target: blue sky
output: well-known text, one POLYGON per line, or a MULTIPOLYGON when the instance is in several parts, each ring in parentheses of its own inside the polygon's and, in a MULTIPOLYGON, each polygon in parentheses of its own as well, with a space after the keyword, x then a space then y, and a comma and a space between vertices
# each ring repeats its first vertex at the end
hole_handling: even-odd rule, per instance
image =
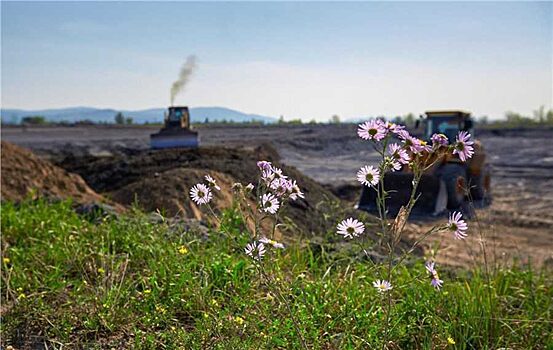
POLYGON ((74 106, 88 106, 133 109, 166 106, 169 102, 169 89, 186 57, 194 53, 198 58, 199 68, 176 102, 193 106, 223 106, 247 112, 292 118, 327 120, 334 113, 346 118, 373 115, 397 115, 439 108, 461 108, 471 110, 477 115, 501 117, 508 109, 528 114, 541 105, 552 106, 553 44, 553 6, 552 2, 466 3, 447 2, 293 3, 230 2, 224 3, 130 2, 2 2, 2 107, 35 109, 74 106))

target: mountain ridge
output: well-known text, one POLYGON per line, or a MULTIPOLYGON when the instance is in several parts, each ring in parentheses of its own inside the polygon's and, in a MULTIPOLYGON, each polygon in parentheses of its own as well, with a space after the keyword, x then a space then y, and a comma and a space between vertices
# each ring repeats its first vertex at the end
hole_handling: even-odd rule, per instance
MULTIPOLYGON (((124 116, 133 118, 133 122, 138 124, 163 122, 164 116, 165 108, 152 108, 137 110, 119 110, 111 108, 100 108, 79 106, 62 108, 29 110, 24 109, 4 108, 0 109, 0 114, 3 123, 10 123, 15 124, 20 123, 23 117, 37 115, 44 116, 47 121, 54 122, 74 122, 88 120, 97 123, 113 123, 116 113, 121 112, 124 116)), ((273 123, 278 120, 274 117, 255 114, 250 114, 224 107, 215 106, 213 107, 194 107, 190 108, 191 119, 192 123, 196 123, 208 121, 213 122, 220 122, 225 120, 231 122, 246 122, 255 121, 267 123, 273 123)))

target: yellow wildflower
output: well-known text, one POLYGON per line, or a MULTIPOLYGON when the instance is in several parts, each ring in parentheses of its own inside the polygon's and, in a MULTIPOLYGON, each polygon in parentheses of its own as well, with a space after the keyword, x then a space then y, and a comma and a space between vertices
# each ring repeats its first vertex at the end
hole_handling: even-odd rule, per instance
POLYGON ((456 344, 453 338, 451 337, 449 337, 447 338, 448 344, 452 345, 456 344))
POLYGON ((188 253, 188 251, 187 247, 183 245, 183 246, 180 247, 178 251, 181 255, 184 255, 188 253))
POLYGON ((5 257, 4 256, 3 261, 5 264, 9 264, 11 260, 9 259, 11 258, 5 257))
POLYGON ((105 270, 104 269, 100 267, 100 268, 97 269, 97 272, 101 274, 104 274, 105 272, 105 270))
POLYGON ((234 320, 237 324, 241 325, 244 324, 244 319, 238 316, 236 316, 235 318, 234 316, 234 320))

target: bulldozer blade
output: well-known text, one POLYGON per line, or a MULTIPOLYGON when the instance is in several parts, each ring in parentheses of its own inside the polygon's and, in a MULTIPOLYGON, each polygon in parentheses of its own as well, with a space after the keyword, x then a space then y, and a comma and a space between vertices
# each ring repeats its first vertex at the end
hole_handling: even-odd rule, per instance
POLYGON ((180 130, 163 130, 156 134, 152 134, 150 138, 151 149, 178 148, 197 148, 199 143, 199 138, 197 133, 189 130, 182 129, 180 130))
MULTIPOLYGON (((434 175, 423 175, 418 184, 415 197, 417 200, 412 213, 419 215, 437 215, 445 210, 447 202, 447 194, 444 182, 434 175)), ((395 217, 402 206, 407 206, 411 197, 414 175, 407 173, 386 173, 384 177, 384 187, 387 192, 387 196, 385 204, 388 216, 395 217)), ((372 213, 378 213, 377 198, 377 188, 371 188, 364 185, 357 208, 358 209, 372 213)))

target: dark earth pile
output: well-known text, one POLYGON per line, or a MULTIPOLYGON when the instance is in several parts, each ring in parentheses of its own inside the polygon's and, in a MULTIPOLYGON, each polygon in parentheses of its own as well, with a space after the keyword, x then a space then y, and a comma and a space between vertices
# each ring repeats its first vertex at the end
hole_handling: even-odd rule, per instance
POLYGON ((280 165, 278 154, 271 146, 263 145, 256 148, 240 148, 206 147, 195 149, 146 150, 132 155, 115 155, 108 157, 68 157, 58 164, 67 170, 81 175, 92 188, 121 204, 128 205, 136 203, 142 208, 149 211, 161 210, 167 215, 179 215, 187 217, 202 218, 203 214, 190 200, 188 193, 190 187, 199 182, 204 182, 203 176, 208 173, 219 181, 223 190, 214 200, 214 205, 218 208, 228 207, 232 202, 230 191, 231 184, 235 182, 258 184, 259 171, 256 164, 258 160, 269 160, 282 167, 285 174, 296 180, 304 192, 306 198, 295 201, 283 213, 301 232, 319 234, 334 228, 337 218, 329 218, 326 208, 322 208, 324 203, 339 202, 338 198, 319 184, 301 173, 296 168, 280 165))

